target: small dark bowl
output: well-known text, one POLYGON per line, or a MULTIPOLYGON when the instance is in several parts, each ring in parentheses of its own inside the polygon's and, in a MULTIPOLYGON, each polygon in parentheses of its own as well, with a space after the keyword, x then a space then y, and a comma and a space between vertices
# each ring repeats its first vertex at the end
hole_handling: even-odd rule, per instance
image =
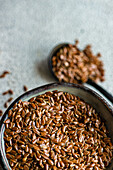
MULTIPOLYGON (((113 143, 113 109, 102 97, 92 90, 82 85, 79 85, 67 83, 53 83, 51 84, 45 85, 34 89, 27 92, 22 95, 15 100, 8 108, 4 114, 1 120, 0 125, 0 147, 1 149, 0 156, 2 167, 2 168, 6 170, 10 170, 11 169, 10 167, 7 159, 6 156, 4 144, 4 133, 5 127, 3 122, 7 119, 8 115, 8 111, 13 107, 13 105, 21 99, 23 101, 27 101, 31 98, 40 94, 42 94, 48 91, 58 90, 68 92, 75 95, 80 97, 81 98, 86 102, 92 105, 97 111, 100 115, 105 121, 107 128, 109 131, 109 135, 111 138, 113 143)), ((113 170, 113 159, 110 164, 107 168, 107 170, 113 170)))
MULTIPOLYGON (((59 82, 59 80, 57 76, 56 77, 54 70, 53 72, 52 60, 53 56, 55 56, 59 50, 63 48, 64 47, 66 47, 70 44, 66 42, 67 43, 62 43, 58 45, 56 45, 50 53, 48 59, 48 66, 50 71, 55 79, 59 82)), ((101 93, 113 104, 113 96, 102 87, 95 82, 90 79, 88 79, 86 83, 90 85, 96 89, 101 93)), ((80 80, 79 79, 78 84, 82 84, 84 83, 80 80)), ((64 82, 64 80, 61 80, 61 82, 64 82)))

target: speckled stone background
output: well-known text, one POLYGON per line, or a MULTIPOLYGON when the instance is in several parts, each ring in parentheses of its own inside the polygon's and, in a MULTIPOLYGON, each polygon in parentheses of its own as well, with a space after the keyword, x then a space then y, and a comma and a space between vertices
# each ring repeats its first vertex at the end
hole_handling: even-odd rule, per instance
POLYGON ((47 58, 51 50, 55 45, 65 41, 72 43, 78 38, 80 42, 79 47, 82 48, 88 43, 92 44, 93 49, 94 53, 101 52, 103 61, 105 66, 105 74, 106 81, 99 84, 111 93, 113 94, 113 0, 94 0, 96 1, 88 0, 59 0, 55 1, 49 0, 25 0, 21 1, 15 0, 0 0, 0 75, 4 70, 8 70, 12 73, 1 80, 0 78, 0 108, 4 110, 3 107, 3 103, 7 100, 9 96, 2 96, 1 93, 6 90, 10 88, 14 90, 14 99, 23 93, 23 84, 27 85, 29 89, 30 89, 55 81, 49 72, 47 62, 47 58))
POLYGON ((27 85, 29 89, 31 89, 55 81, 49 72, 47 62, 47 58, 51 50, 55 45, 65 41, 68 42, 73 43, 75 39, 79 39, 80 42, 79 47, 82 48, 87 44, 92 44, 94 53, 101 52, 102 54, 102 59, 105 65, 106 81, 99 84, 107 90, 113 95, 113 0, 59 0, 55 1, 51 0, 25 0, 21 1, 17 0, 0 0, 0 75, 4 70, 8 70, 12 73, 0 80, 0 109, 5 110, 3 107, 4 102, 10 97, 8 96, 2 96, 1 92, 8 90, 9 88, 13 89, 14 93, 14 99, 23 93, 23 84, 27 85))

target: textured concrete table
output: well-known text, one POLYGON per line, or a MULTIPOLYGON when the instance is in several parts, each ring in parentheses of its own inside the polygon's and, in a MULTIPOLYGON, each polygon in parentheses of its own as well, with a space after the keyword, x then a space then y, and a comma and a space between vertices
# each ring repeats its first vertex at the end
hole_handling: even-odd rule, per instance
POLYGON ((25 0, 21 1, 15 0, 0 0, 0 75, 4 70, 8 70, 12 73, 8 75, 3 79, 0 79, 0 108, 4 111, 3 105, 5 101, 10 97, 8 96, 2 96, 2 92, 7 90, 10 88, 14 90, 14 99, 24 92, 22 90, 24 83, 30 89, 55 81, 51 75, 48 69, 47 61, 47 57, 52 48, 57 44, 65 41, 73 43, 75 39, 79 39, 80 43, 79 45, 81 49, 88 43, 92 44, 94 53, 101 52, 104 64, 106 76, 106 81, 99 84, 111 93, 113 94, 113 0, 59 0, 55 1, 49 0, 25 0))

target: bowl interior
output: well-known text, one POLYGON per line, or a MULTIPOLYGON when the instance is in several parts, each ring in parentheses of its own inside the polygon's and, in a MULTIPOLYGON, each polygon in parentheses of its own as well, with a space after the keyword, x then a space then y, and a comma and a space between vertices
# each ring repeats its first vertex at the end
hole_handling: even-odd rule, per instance
MULTIPOLYGON (((4 120, 3 121, 7 118, 7 114, 8 110, 10 110, 14 103, 18 102, 21 98, 22 101, 27 101, 31 98, 44 93, 48 91, 58 90, 61 91, 68 92, 77 96, 78 96, 86 102, 92 105, 100 115, 105 121, 105 123, 109 132, 109 136, 111 137, 113 143, 113 111, 108 104, 109 103, 106 103, 104 99, 102 99, 99 95, 88 88, 78 85, 73 84, 61 83, 56 83, 54 84, 46 85, 42 87, 37 88, 28 92, 24 94, 14 101, 12 105, 8 108, 5 114, 4 120)), ((5 128, 3 123, 2 122, 1 129, 0 142, 1 150, 2 162, 5 170, 6 169, 11 169, 9 166, 6 156, 5 151, 4 145, 4 141, 3 136, 4 138, 4 132, 5 128)), ((107 169, 112 170, 113 168, 113 159, 112 161, 107 169)))

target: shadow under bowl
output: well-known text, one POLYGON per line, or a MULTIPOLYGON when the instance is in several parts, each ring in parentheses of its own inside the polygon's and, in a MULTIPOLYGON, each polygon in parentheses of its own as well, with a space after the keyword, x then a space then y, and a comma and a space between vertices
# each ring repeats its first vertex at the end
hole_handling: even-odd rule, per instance
MULTIPOLYGON (((78 96, 86 102, 93 106, 100 115, 105 121, 106 126, 109 132, 109 136, 111 137, 113 144, 113 108, 107 103, 105 99, 102 98, 102 97, 92 90, 82 85, 73 84, 67 83, 51 83, 53 84, 49 84, 36 88, 25 93, 16 99, 8 108, 4 114, 1 120, 0 125, 0 147, 1 149, 0 156, 2 167, 2 168, 6 170, 10 170, 11 168, 6 157, 4 142, 4 133, 5 127, 3 122, 7 119, 9 110, 12 109, 13 105, 19 101, 20 99, 23 101, 27 101, 31 98, 49 91, 57 90, 67 92, 75 95, 78 96)), ((107 168, 107 170, 113 170, 113 159, 107 168)))

